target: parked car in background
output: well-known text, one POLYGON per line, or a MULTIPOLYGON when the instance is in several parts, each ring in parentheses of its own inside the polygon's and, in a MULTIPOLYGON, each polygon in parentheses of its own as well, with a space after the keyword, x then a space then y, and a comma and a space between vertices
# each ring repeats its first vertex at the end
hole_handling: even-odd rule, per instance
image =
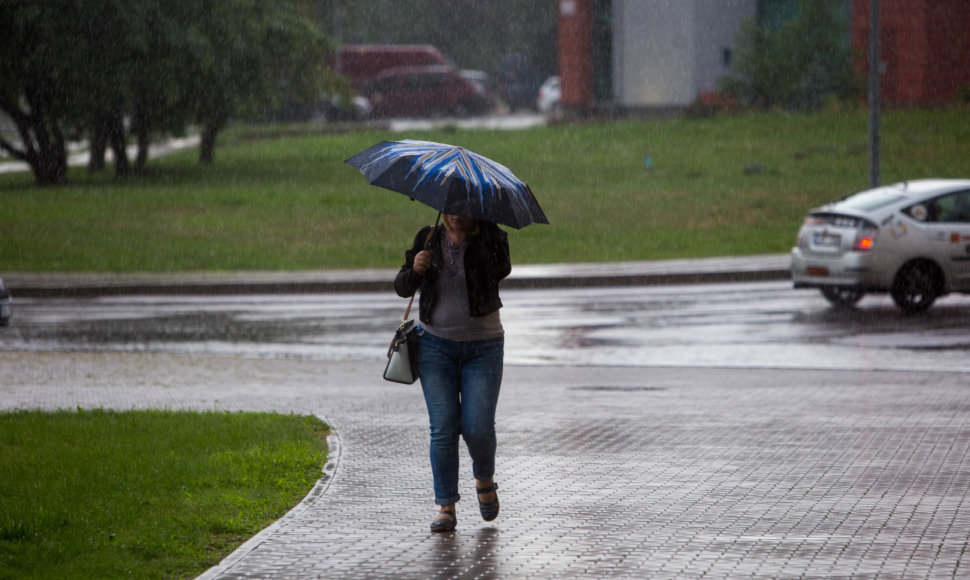
POLYGON ((536 107, 539 112, 547 114, 557 112, 561 109, 561 101, 560 80, 558 76, 551 76, 543 82, 538 91, 536 103, 536 107))
POLYGON ((318 115, 329 121, 360 121, 368 119, 372 112, 372 106, 366 97, 359 95, 354 95, 350 97, 335 96, 326 101, 321 103, 318 107, 318 115))
POLYGON ((10 294, 3 282, 0 278, 0 327, 4 327, 9 326, 12 313, 12 299, 10 294))
POLYGON ((382 72, 364 88, 364 95, 370 100, 374 116, 416 116, 421 117, 445 115, 464 116, 483 113, 489 109, 490 103, 483 90, 475 83, 463 78, 450 66, 437 65, 392 68, 382 72))
POLYGON ((889 292, 897 306, 906 311, 914 312, 926 310, 940 297, 950 293, 970 293, 970 180, 944 179, 923 179, 867 190, 810 211, 799 231, 791 256, 791 269, 795 288, 817 288, 832 304, 842 307, 854 306, 867 292, 889 292))
POLYGON ((352 87, 358 91, 385 70, 409 66, 428 66, 439 65, 450 66, 450 62, 440 50, 431 45, 341 45, 337 50, 333 58, 333 69, 347 79, 352 87))
POLYGON ((496 98, 492 79, 488 73, 478 70, 469 70, 459 70, 458 73, 464 79, 478 86, 488 101, 490 108, 494 106, 496 98))

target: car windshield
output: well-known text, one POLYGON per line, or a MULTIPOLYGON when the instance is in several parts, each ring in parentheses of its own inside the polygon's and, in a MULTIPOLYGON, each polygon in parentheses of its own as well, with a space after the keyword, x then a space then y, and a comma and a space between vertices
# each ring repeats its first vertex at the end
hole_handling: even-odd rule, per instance
POLYGON ((881 190, 876 190, 857 194, 840 201, 835 204, 841 209, 849 209, 859 211, 870 212, 906 199, 905 197, 900 195, 881 190))

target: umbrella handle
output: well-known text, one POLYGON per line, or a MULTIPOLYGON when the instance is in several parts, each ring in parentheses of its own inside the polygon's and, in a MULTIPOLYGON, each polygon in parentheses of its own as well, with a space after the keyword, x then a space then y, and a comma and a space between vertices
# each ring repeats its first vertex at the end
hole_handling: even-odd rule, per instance
POLYGON ((430 244, 433 234, 440 222, 441 217, 442 213, 439 211, 434 225, 428 235, 425 245, 425 250, 430 250, 430 244))

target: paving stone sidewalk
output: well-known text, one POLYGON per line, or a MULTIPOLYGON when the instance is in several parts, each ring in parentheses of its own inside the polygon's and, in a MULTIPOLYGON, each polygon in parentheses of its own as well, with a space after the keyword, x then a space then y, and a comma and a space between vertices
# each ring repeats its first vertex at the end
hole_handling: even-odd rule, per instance
POLYGON ((335 426, 334 456, 325 478, 302 504, 201 577, 205 579, 296 578, 967 578, 965 558, 970 534, 970 403, 965 376, 957 373, 927 373, 601 367, 507 367, 499 411, 498 475, 503 512, 495 522, 485 523, 478 517, 467 460, 464 465, 458 529, 453 534, 431 535, 426 528, 435 514, 427 456, 427 426, 418 389, 382 382, 372 363, 134 353, 22 353, 0 356, 0 408, 85 406, 263 410, 317 414, 335 426))

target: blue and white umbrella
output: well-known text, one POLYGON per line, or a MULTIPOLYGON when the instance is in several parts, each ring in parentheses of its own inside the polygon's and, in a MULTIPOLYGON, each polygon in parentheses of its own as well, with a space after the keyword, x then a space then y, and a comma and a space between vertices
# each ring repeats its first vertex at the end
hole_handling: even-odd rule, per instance
POLYGON ((459 146, 419 140, 382 141, 345 161, 362 172, 370 183, 406 195, 446 214, 466 216, 518 228, 548 221, 528 185, 521 181, 505 166, 459 146))

